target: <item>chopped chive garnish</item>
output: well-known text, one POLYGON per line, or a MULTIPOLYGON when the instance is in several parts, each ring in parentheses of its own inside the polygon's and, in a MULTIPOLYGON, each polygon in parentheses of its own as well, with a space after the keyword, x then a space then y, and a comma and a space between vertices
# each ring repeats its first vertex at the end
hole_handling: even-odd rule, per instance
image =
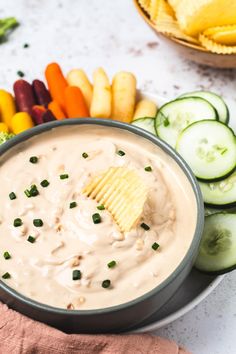
POLYGON ((26 42, 23 46, 24 49, 29 47, 29 44, 27 43, 26 42))
POLYGON ((69 175, 67 174, 61 174, 60 177, 61 181, 62 180, 69 178, 69 175))
POLYGON ((35 197, 35 196, 39 195, 39 192, 36 185, 32 185, 30 189, 30 193, 31 197, 35 197))
POLYGON ((36 239, 32 236, 29 236, 27 239, 28 242, 33 243, 34 243, 36 239))
POLYGON ((33 164, 36 164, 38 161, 38 157, 37 156, 34 156, 30 157, 29 161, 33 164))
POLYGON ((39 196, 39 192, 36 185, 33 185, 29 188, 31 189, 26 189, 24 192, 25 194, 28 198, 37 196, 38 194, 39 196))
POLYGON ((18 69, 17 74, 19 77, 24 77, 25 75, 23 71, 19 70, 18 69))
POLYGON ((121 150, 118 150, 117 153, 119 156, 124 156, 125 154, 125 152, 121 150))
POLYGON ((5 259, 6 260, 10 259, 11 257, 10 253, 7 251, 5 251, 3 255, 3 256, 5 259))
POLYGON ((152 167, 150 166, 148 166, 144 168, 146 170, 144 171, 151 172, 152 171, 152 167))
POLYGON ((83 154, 82 152, 82 157, 86 159, 86 157, 87 159, 89 155, 85 152, 83 154))
POLYGON ((102 287, 105 288, 109 288, 111 284, 111 281, 108 279, 104 280, 102 283, 102 287))
POLYGON ((34 219, 33 221, 33 225, 36 227, 42 227, 43 225, 43 221, 40 219, 34 219))
POLYGON ((73 270, 72 277, 73 280, 80 280, 82 276, 81 271, 79 270, 73 270))
POLYGON ((6 273, 2 275, 3 280, 4 279, 8 279, 12 277, 11 276, 10 273, 6 272, 6 273))
POLYGON ((152 245, 152 249, 156 251, 160 246, 158 243, 154 242, 152 245))
POLYGON ((116 264, 116 261, 112 260, 114 261, 112 261, 107 264, 108 268, 112 268, 116 266, 117 262, 116 264))
POLYGON ((44 179, 46 180, 43 180, 40 184, 41 186, 45 188, 46 187, 48 187, 50 183, 49 184, 48 180, 44 179))
POLYGON ((71 208, 69 209, 74 208, 78 205, 77 204, 76 202, 71 202, 69 207, 71 208))
POLYGON ((27 188, 24 192, 27 197, 30 198, 31 196, 31 194, 29 190, 27 188))
POLYGON ((146 229, 146 231, 150 230, 150 228, 147 224, 143 223, 140 225, 145 231, 146 229))
POLYGON ((98 224, 101 223, 101 217, 99 213, 96 213, 92 215, 92 217, 94 224, 98 224))
POLYGON ((105 210, 105 209, 104 205, 100 205, 96 207, 98 208, 96 209, 101 210, 105 210))
POLYGON ((23 223, 21 219, 20 218, 16 218, 14 221, 13 225, 15 226, 13 227, 18 227, 22 226, 23 223))
POLYGON ((10 200, 13 200, 17 198, 15 193, 13 192, 12 191, 9 195, 10 200))

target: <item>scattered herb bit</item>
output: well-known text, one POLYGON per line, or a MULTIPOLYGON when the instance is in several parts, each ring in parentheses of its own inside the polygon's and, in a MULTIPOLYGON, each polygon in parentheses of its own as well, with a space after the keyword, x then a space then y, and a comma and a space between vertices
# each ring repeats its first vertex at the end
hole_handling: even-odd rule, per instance
POLYGON ((101 217, 99 213, 96 213, 92 215, 92 217, 94 224, 98 224, 101 223, 101 217))
POLYGON ((60 177, 61 180, 68 179, 69 177, 69 175, 67 174, 61 174, 60 177))
POLYGON ((29 48, 29 44, 27 43, 26 42, 23 46, 24 49, 29 48))
POLYGON ((158 243, 154 242, 152 246, 152 249, 156 251, 160 246, 158 243))
POLYGON ((30 192, 27 188, 24 192, 27 197, 30 198, 31 196, 30 192))
POLYGON ((118 150, 117 153, 119 156, 124 156, 125 154, 125 152, 121 150, 118 150))
POLYGON ((145 230, 147 231, 151 229, 150 228, 146 223, 142 223, 140 226, 145 230))
POLYGON ((112 261, 107 264, 108 268, 112 268, 116 266, 117 262, 116 264, 116 261, 112 260, 114 261, 112 261))
POLYGON ((29 236, 27 240, 28 242, 33 243, 34 243, 36 239, 32 236, 29 236))
POLYGON ((86 157, 87 159, 89 155, 85 152, 83 154, 82 152, 82 157, 86 159, 86 157))
POLYGON ((7 251, 5 251, 3 255, 3 256, 5 259, 6 260, 10 259, 11 257, 10 253, 7 251))
POLYGON ((13 225, 15 226, 13 227, 18 227, 22 226, 23 223, 21 219, 20 218, 16 218, 14 221, 13 225))
POLYGON ((6 273, 2 275, 3 280, 4 279, 8 279, 12 277, 11 276, 10 273, 6 272, 6 273))
POLYGON ((11 17, 8 18, 0 19, 0 43, 1 43, 7 40, 7 34, 11 32, 11 30, 12 30, 19 25, 19 24, 16 19, 17 18, 11 17))
POLYGON ((28 198, 33 197, 37 197, 35 196, 39 195, 39 192, 36 185, 33 185, 29 188, 31 189, 26 189, 24 192, 25 194, 28 198))
POLYGON ((22 78, 23 77, 25 76, 24 72, 20 70, 18 70, 17 73, 18 76, 22 78))
POLYGON ((50 183, 49 184, 48 180, 44 179, 46 180, 43 180, 40 184, 41 186, 45 188, 46 187, 48 187, 50 183))
POLYGON ((13 192, 12 191, 9 195, 10 200, 13 200, 17 198, 15 193, 13 192))
POLYGON ((34 156, 30 157, 29 161, 33 164, 36 164, 38 161, 38 157, 37 156, 34 156))
POLYGON ((34 219, 33 221, 33 225, 36 227, 42 227, 43 225, 43 221, 40 219, 34 219))
POLYGON ((108 279, 104 280, 102 283, 102 287, 105 288, 109 288, 111 284, 111 281, 108 279))
POLYGON ((70 205, 70 209, 75 208, 77 205, 77 203, 75 202, 71 202, 70 205))
POLYGON ((150 166, 146 166, 144 169, 145 171, 150 172, 152 171, 152 167, 150 166))
POLYGON ((96 207, 98 208, 96 209, 101 210, 105 210, 105 209, 104 205, 100 205, 96 207))
POLYGON ((81 271, 79 270, 73 270, 72 277, 73 280, 80 280, 82 276, 81 271))
POLYGON ((169 120, 166 116, 163 121, 164 128, 165 127, 166 127, 170 125, 170 124, 169 120))

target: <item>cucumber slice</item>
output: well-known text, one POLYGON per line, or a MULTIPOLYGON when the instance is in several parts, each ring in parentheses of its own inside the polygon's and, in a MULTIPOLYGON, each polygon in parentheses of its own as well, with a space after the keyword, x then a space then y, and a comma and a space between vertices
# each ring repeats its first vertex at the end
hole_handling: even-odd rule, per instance
POLYGON ((206 100, 213 105, 217 112, 219 117, 219 120, 223 123, 228 124, 229 120, 229 110, 225 102, 222 98, 222 97, 214 93, 207 91, 194 91, 196 92, 192 92, 181 95, 180 98, 187 97, 200 97, 206 100))
POLYGON ((236 268, 236 214, 230 213, 216 213, 205 218, 205 223, 204 230, 197 259, 195 263, 195 267, 199 270, 207 273, 216 274, 223 274, 232 270, 236 268))
POLYGON ((180 135, 176 147, 177 150, 189 165, 196 177, 204 181, 217 181, 225 178, 233 172, 236 166, 236 139, 233 131, 226 125, 218 121, 208 120, 196 122, 186 128, 180 135))
POLYGON ((137 119, 132 122, 132 125, 134 125, 144 129, 153 134, 156 135, 155 126, 154 128, 154 123, 155 119, 154 118, 144 117, 146 118, 141 118, 137 119))
POLYGON ((235 172, 230 175, 230 176, 223 180, 218 182, 212 183, 207 183, 199 182, 199 183, 205 204, 210 207, 220 208, 221 209, 228 208, 236 206, 236 172, 235 172))
POLYGON ((189 125, 197 121, 202 120, 210 119, 214 120, 218 119, 217 113, 214 107, 210 103, 205 100, 201 98, 196 97, 190 97, 186 98, 183 98, 172 101, 166 104, 160 108, 157 114, 155 122, 155 128, 158 136, 169 144, 175 148, 178 137, 182 130, 186 128, 189 125))

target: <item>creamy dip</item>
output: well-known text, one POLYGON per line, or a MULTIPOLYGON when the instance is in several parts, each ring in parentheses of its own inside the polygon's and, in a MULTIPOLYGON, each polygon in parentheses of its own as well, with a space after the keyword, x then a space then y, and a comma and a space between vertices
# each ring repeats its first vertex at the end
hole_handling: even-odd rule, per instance
POLYGON ((61 127, 34 137, 12 149, 0 158, 0 276, 9 273, 9 279, 1 279, 17 291, 34 300, 56 307, 72 309, 96 309, 124 303, 140 296, 149 291, 165 280, 177 267, 185 255, 191 243, 196 225, 196 202, 191 186, 181 169, 166 153, 149 141, 143 138, 116 128, 86 125, 82 126, 61 127), (139 174, 148 188, 148 197, 140 221, 130 232, 122 233, 107 210, 97 210, 98 203, 84 196, 82 190, 92 177, 112 166, 126 166, 139 174), (26 194, 32 185, 36 185, 39 194, 29 198, 26 194), (102 221, 95 225, 91 216, 99 212, 102 221), (110 280, 110 286, 106 289, 102 285, 104 280, 110 280), (14 219, 21 219, 22 226, 14 226, 14 219), (34 225, 34 219, 41 219, 43 226, 34 225), (46 179, 50 185, 42 187, 40 183, 46 179), (38 157, 36 164, 29 161, 31 157, 38 157), (151 228, 147 230, 140 226, 143 222, 151 228), (16 199, 9 199, 9 193, 15 193, 16 199), (115 260, 115 266, 109 268, 107 264, 115 260), (3 253, 8 252, 11 258, 5 259, 3 253), (161 246, 157 249, 152 249, 155 243, 161 246), (120 150, 124 152, 123 157, 116 153, 120 150), (146 166, 151 166, 151 171, 145 171, 146 166), (69 207, 72 202, 74 207, 69 207))

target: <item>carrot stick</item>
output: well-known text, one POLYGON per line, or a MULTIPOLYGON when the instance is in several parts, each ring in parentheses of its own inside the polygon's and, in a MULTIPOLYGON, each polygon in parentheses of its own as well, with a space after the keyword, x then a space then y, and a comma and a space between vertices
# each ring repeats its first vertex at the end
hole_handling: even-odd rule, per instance
POLYGON ((64 93, 65 89, 68 85, 67 81, 66 80, 63 75, 62 71, 60 67, 57 63, 51 63, 46 67, 45 74, 49 90, 53 100, 55 100, 58 102, 62 109, 65 109, 65 100, 64 93))
POLYGON ((72 86, 68 86, 65 90, 65 99, 67 116, 70 118, 76 118, 89 117, 89 113, 85 100, 81 91, 78 87, 72 86))
POLYGON ((57 120, 61 120, 66 118, 66 115, 65 114, 58 103, 56 102, 58 101, 51 101, 48 106, 48 108, 53 114, 57 120))

